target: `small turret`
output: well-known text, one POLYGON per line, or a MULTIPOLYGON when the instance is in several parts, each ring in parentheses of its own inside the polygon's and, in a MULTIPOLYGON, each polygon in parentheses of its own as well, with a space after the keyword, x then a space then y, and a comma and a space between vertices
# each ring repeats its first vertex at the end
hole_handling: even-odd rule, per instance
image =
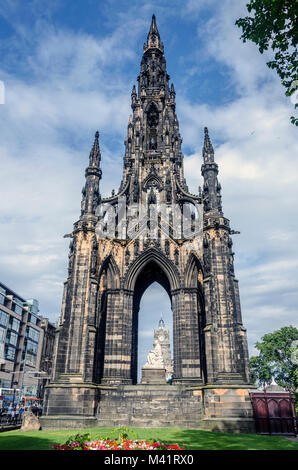
POLYGON ((133 85, 132 93, 131 94, 131 99, 133 109, 135 107, 137 98, 136 87, 137 86, 133 85))
POLYGON ((170 93, 170 97, 171 99, 175 99, 176 94, 173 83, 171 85, 170 93))
POLYGON ((218 166, 214 158, 214 151, 209 135, 207 126, 204 129, 204 143, 202 151, 203 159, 203 164, 201 168, 201 172, 204 179, 204 195, 203 193, 204 209, 205 213, 207 212, 211 212, 215 215, 218 214, 222 214, 221 195, 221 186, 217 179, 218 171, 218 166))
POLYGON ((208 129, 206 126, 204 129, 205 138, 204 136, 203 155, 203 157, 204 163, 213 162, 214 162, 214 150, 209 136, 208 129))
POLYGON ((82 192, 81 215, 92 214, 94 215, 100 200, 99 186, 99 182, 101 178, 102 174, 100 167, 101 155, 99 145, 99 132, 96 130, 94 142, 89 156, 89 165, 86 169, 85 174, 86 182, 83 188, 82 192))
POLYGON ((94 143, 92 148, 90 152, 89 159, 89 167, 99 168, 101 159, 101 155, 99 145, 99 133, 100 132, 96 131, 95 136, 94 143))

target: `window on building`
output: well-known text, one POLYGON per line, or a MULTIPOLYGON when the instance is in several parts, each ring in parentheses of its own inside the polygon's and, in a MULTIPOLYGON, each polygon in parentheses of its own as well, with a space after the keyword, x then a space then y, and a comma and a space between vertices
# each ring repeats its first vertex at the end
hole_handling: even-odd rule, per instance
POLYGON ((18 305, 19 304, 14 304, 14 312, 18 314, 18 315, 22 315, 22 310, 23 310, 22 306, 18 305))
POLYGON ((9 323, 10 327, 10 329, 14 330, 15 332, 19 332, 20 324, 20 320, 17 319, 11 316, 10 319, 9 323))
POLYGON ((9 380, 0 379, 0 387, 3 388, 10 388, 11 386, 11 381, 9 380))
POLYGON ((0 304, 3 305, 4 305, 5 299, 5 295, 0 292, 0 304))
POLYGON ((25 351, 26 352, 23 352, 24 359, 26 355, 26 364, 31 364, 29 365, 35 366, 36 364, 37 356, 38 344, 27 338, 26 340, 25 351))
POLYGON ((18 338, 18 334, 10 330, 9 330, 7 334, 6 343, 15 346, 17 346, 18 338))
POLYGON ((13 361, 15 360, 16 350, 13 346, 7 345, 5 347, 5 359, 13 361))
POLYGON ((34 342, 38 343, 39 339, 40 332, 35 329, 29 326, 27 326, 26 331, 26 337, 30 339, 31 340, 36 341, 34 342))
POLYGON ((31 384, 24 384, 23 391, 23 395, 26 396, 36 396, 37 394, 37 386, 35 386, 31 384))
POLYGON ((6 329, 2 327, 0 327, 0 343, 6 342, 5 341, 6 329))
POLYGON ((38 319, 35 315, 31 314, 29 316, 29 322, 33 323, 33 324, 37 325, 38 319))
POLYGON ((2 326, 6 328, 7 327, 8 319, 9 315, 7 313, 0 310, 0 326, 2 326))

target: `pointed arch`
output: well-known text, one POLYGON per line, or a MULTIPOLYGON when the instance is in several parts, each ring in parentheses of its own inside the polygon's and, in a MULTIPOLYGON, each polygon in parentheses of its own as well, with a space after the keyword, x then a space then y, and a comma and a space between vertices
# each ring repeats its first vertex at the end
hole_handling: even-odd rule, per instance
POLYGON ((198 277, 198 272, 200 272, 200 270, 203 274, 204 272, 202 265, 200 261, 194 253, 191 253, 188 259, 185 270, 184 274, 185 286, 188 287, 197 287, 198 277))
POLYGON ((120 287, 120 271, 118 266, 115 261, 114 257, 110 254, 102 262, 99 274, 99 281, 104 271, 106 273, 107 288, 110 288, 115 289, 120 287))
POLYGON ((169 285, 169 289, 172 291, 181 287, 181 281, 179 273, 176 267, 172 261, 165 257, 163 253, 155 248, 152 248, 142 253, 131 265, 128 270, 124 279, 123 287, 128 290, 133 291, 138 277, 141 271, 151 262, 155 262, 161 269, 165 275, 168 281, 169 285))
POLYGON ((157 102, 159 101, 152 100, 148 102, 144 110, 145 113, 148 113, 149 109, 150 111, 151 106, 155 106, 158 112, 161 112, 162 111, 162 107, 161 103, 157 102))
POLYGON ((155 185, 158 190, 161 191, 163 188, 163 182, 161 178, 158 175, 151 172, 150 172, 143 182, 142 188, 146 191, 150 186, 155 185))

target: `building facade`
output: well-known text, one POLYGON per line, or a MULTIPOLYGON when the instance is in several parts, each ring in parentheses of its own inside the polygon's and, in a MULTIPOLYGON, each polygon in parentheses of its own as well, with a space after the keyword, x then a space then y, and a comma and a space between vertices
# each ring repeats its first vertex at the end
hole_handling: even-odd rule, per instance
POLYGON ((198 194, 190 194, 184 175, 182 143, 176 111, 175 90, 167 71, 163 45, 153 16, 143 54, 137 88, 133 87, 131 98, 132 113, 129 118, 123 165, 123 178, 117 193, 103 199, 100 193, 101 161, 98 131, 91 151, 85 175, 86 182, 82 192, 81 215, 71 234, 68 276, 65 286, 60 324, 58 330, 52 381, 47 388, 43 422, 44 427, 61 427, 98 424, 173 425, 226 429, 251 430, 252 412, 248 393, 249 377, 246 331, 242 323, 238 285, 234 272, 233 231, 223 212, 217 164, 207 127, 204 132, 202 175, 203 185, 198 194), (156 281, 162 285, 170 297, 173 315, 173 381, 162 391, 137 382, 138 317, 141 297, 149 285, 156 281), (164 398, 173 405, 170 412, 164 398), (145 408, 152 414, 144 418, 145 408))
POLYGON ((44 323, 49 321, 39 315, 38 304, 38 300, 26 300, 2 283, 0 283, 0 388, 14 390, 13 394, 16 396, 40 396, 41 385, 40 380, 34 373, 47 369, 43 369, 45 356, 42 355, 46 351, 48 356, 52 358, 53 346, 52 342, 48 340, 49 332, 48 334, 49 327, 45 328, 44 323))

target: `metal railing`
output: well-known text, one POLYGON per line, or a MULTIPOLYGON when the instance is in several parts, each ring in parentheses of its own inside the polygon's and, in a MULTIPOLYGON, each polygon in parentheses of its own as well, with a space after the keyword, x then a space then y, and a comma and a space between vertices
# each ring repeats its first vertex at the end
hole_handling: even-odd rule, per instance
POLYGON ((22 415, 18 415, 20 414, 14 416, 10 415, 7 413, 2 413, 0 416, 0 425, 1 427, 6 426, 20 425, 22 422, 22 415))

